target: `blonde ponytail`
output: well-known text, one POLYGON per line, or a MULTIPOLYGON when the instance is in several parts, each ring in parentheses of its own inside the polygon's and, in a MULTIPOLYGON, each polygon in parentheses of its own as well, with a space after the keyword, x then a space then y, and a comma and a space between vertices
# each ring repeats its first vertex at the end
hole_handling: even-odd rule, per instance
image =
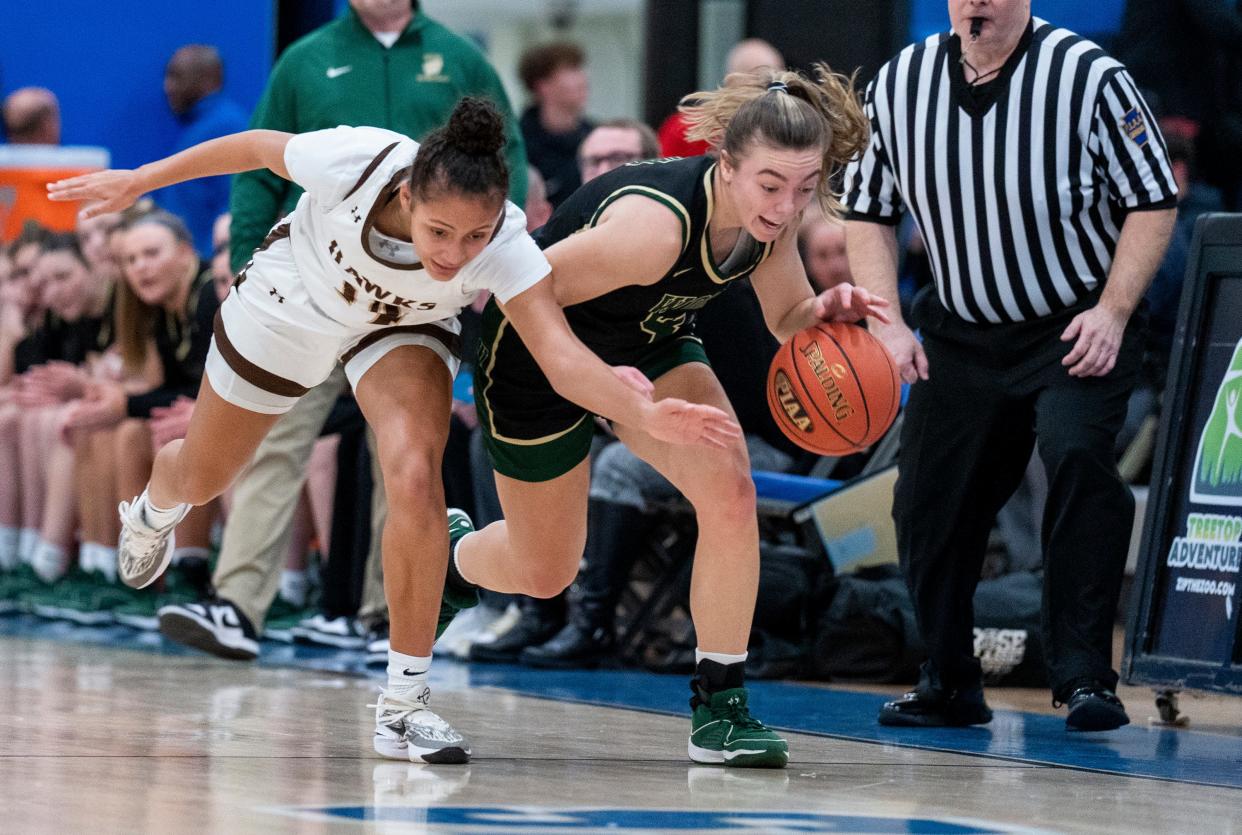
POLYGON ((753 142, 764 142, 776 147, 797 149, 819 146, 823 153, 823 168, 817 190, 820 205, 827 217, 839 217, 845 212, 838 195, 833 192, 832 176, 865 148, 869 135, 869 125, 855 89, 855 78, 836 74, 823 62, 813 66, 813 78, 797 72, 765 68, 749 73, 731 73, 717 90, 696 92, 683 98, 679 108, 688 122, 687 139, 705 141, 736 159, 744 157, 753 142))

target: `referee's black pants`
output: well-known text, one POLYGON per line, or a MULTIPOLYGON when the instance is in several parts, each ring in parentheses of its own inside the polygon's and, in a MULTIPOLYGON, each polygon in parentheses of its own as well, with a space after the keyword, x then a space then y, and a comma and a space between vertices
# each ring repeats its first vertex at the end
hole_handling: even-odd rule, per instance
POLYGON ((1134 499, 1117 472, 1113 448, 1139 371, 1145 313, 1136 314, 1127 330, 1116 366, 1106 377, 1072 378, 1060 362, 1073 346, 1059 337, 1072 318, 1095 303, 1095 297, 1067 311, 1035 321, 1000 325, 974 325, 946 311, 930 287, 916 301, 913 317, 922 332, 931 378, 913 385, 903 418, 899 471, 894 506, 900 560, 913 600, 921 634, 928 647, 930 684, 948 689, 980 686, 982 669, 974 655, 972 600, 996 514, 1019 485, 1037 439, 1049 486, 1042 527, 1044 576, 1042 634, 1053 697, 1064 700, 1081 679, 1093 679, 1114 689, 1118 678, 1112 667, 1112 631, 1133 522, 1134 499))

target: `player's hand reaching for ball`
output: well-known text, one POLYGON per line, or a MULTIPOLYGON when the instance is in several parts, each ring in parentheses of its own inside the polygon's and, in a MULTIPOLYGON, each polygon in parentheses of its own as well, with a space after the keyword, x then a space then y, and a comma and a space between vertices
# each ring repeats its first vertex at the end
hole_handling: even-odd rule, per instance
POLYGON ((833 321, 856 322, 869 317, 886 324, 891 322, 884 309, 890 306, 886 299, 873 295, 863 288, 847 283, 841 283, 822 292, 814 299, 812 310, 815 317, 821 321, 833 321))
POLYGON ((80 214, 83 220, 102 214, 118 212, 134 204, 144 191, 138 176, 134 170, 104 170, 58 181, 48 184, 48 197, 55 201, 88 201, 80 214))
POLYGON ((742 431, 736 422, 724 411, 712 406, 692 403, 676 398, 666 398, 652 403, 646 411, 644 424, 641 428, 657 440, 678 444, 695 444, 717 448, 724 448, 742 436, 742 431))
POLYGON ((730 415, 717 408, 674 398, 653 401, 654 384, 641 370, 630 366, 612 366, 611 371, 619 380, 651 402, 645 410, 642 429, 658 440, 678 444, 696 444, 722 448, 743 435, 741 430, 730 415))

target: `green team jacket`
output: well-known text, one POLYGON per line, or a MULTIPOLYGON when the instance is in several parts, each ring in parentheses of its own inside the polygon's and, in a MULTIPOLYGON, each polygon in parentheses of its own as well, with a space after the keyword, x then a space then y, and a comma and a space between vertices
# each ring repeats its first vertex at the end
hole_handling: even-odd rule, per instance
MULTIPOLYGON (((525 148, 506 94, 494 69, 472 43, 416 10, 411 22, 391 48, 384 48, 350 8, 344 15, 290 45, 277 62, 251 121, 251 127, 299 133, 343 125, 383 127, 418 139, 445 122, 455 103, 464 95, 483 95, 496 103, 506 118, 508 138, 506 154, 510 168, 510 199, 519 206, 524 205, 526 186, 525 148)), ((231 188, 231 261, 234 272, 242 268, 276 221, 293 209, 302 190, 267 169, 237 175, 231 188)))

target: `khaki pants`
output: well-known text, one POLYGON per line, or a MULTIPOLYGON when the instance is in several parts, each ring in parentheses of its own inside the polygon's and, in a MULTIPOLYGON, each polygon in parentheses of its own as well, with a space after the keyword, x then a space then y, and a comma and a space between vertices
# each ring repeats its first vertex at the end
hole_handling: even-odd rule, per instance
MULTIPOLYGON (((306 477, 306 466, 316 439, 331 409, 348 384, 342 367, 338 365, 326 381, 309 391, 273 427, 234 486, 232 507, 226 522, 218 564, 213 579, 218 595, 234 603, 252 622, 260 636, 267 611, 277 594, 289 547, 292 520, 306 477)), ((382 576, 381 543, 387 505, 373 434, 368 427, 367 436, 375 485, 372 502, 372 531, 360 616, 367 620, 387 613, 382 576)))

